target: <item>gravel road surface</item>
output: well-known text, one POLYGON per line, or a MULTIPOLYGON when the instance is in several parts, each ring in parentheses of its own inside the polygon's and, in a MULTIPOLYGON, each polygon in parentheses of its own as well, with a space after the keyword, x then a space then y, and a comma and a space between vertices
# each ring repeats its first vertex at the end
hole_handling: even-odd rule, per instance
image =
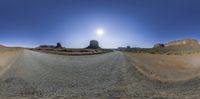
POLYGON ((200 79, 195 79, 190 81, 180 82, 163 82, 149 78, 148 78, 138 71, 133 65, 129 64, 130 58, 121 52, 117 51, 114 52, 96 55, 82 56, 67 56, 47 54, 43 53, 26 50, 24 50, 18 57, 17 59, 4 74, 0 75, 0 97, 44 97, 51 97, 56 99, 60 97, 73 98, 83 98, 87 99, 100 98, 105 99, 132 98, 141 99, 148 98, 152 99, 169 98, 195 98, 200 97, 200 79))

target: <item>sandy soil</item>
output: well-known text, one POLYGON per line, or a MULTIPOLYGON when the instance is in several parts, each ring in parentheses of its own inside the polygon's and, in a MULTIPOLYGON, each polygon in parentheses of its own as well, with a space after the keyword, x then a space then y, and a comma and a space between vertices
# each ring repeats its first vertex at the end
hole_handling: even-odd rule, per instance
POLYGON ((164 81, 174 81, 187 80, 192 79, 199 76, 200 74, 200 54, 195 54, 181 55, 183 56, 177 55, 163 55, 157 54, 139 53, 133 53, 130 52, 125 54, 129 57, 131 63, 141 72, 147 76, 154 77, 152 78, 158 79, 164 81))
POLYGON ((6 71, 9 67, 9 65, 10 65, 15 61, 17 57, 22 51, 23 50, 16 49, 8 48, 1 46, 0 47, 0 75, 6 71))

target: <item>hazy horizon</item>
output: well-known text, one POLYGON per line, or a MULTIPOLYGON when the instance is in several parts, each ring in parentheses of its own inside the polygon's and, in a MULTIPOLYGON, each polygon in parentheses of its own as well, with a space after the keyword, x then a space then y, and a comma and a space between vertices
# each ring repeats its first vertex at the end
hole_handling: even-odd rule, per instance
POLYGON ((200 1, 196 0, 169 0, 165 1, 157 0, 91 0, 58 0, 28 0, 0 0, 0 44, 8 46, 36 47, 45 44, 50 45, 54 45, 58 42, 61 42, 62 45, 68 48, 83 48, 88 46, 89 41, 94 39, 99 41, 101 48, 115 48, 129 45, 132 47, 140 47, 147 48, 151 47, 156 43, 165 43, 169 41, 183 39, 195 39, 200 40, 200 28, 199 30, 200 22, 200 5, 199 7, 200 1), (103 30, 103 34, 97 34, 98 30, 103 30))

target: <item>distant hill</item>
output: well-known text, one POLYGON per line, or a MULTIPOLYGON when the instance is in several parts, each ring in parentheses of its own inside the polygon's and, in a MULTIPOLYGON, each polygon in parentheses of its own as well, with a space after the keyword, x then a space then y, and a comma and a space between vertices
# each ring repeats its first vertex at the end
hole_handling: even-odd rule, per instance
POLYGON ((22 50, 24 48, 16 47, 9 47, 2 45, 0 45, 0 52, 11 51, 15 51, 22 50))
POLYGON ((6 46, 0 45, 0 47, 4 47, 6 46))

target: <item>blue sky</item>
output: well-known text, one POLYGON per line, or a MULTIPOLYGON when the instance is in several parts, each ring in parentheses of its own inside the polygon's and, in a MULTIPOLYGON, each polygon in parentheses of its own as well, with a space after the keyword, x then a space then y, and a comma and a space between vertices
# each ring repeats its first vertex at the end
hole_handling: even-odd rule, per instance
POLYGON ((127 45, 139 47, 152 47, 154 43, 158 43, 159 42, 164 43, 172 40, 192 38, 199 40, 200 38, 200 0, 0 0, 0 44, 11 46, 36 47, 41 44, 55 44, 60 41, 65 47, 74 48, 82 48, 86 47, 91 39, 95 39, 99 41, 100 45, 105 48, 115 48, 121 46, 127 46, 127 45), (96 30, 101 27, 105 32, 103 36, 100 37, 96 35, 96 30))

